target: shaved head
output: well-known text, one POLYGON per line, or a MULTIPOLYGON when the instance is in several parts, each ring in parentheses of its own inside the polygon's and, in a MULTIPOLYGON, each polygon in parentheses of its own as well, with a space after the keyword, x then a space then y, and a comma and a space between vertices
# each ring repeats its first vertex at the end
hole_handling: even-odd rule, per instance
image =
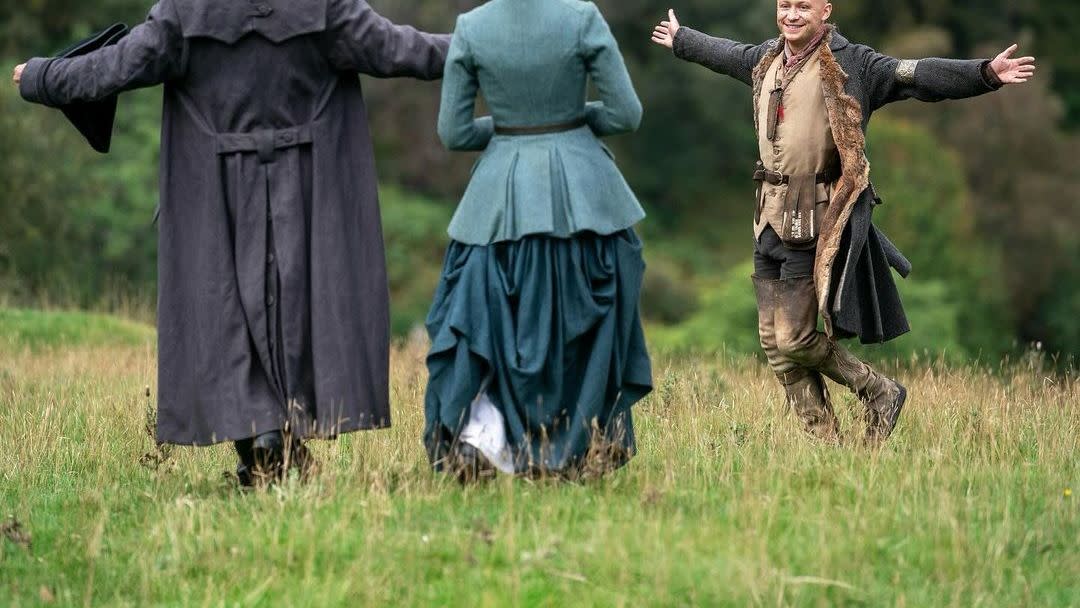
POLYGON ((788 45, 794 52, 799 52, 818 36, 832 12, 832 4, 827 0, 777 0, 777 25, 788 45))

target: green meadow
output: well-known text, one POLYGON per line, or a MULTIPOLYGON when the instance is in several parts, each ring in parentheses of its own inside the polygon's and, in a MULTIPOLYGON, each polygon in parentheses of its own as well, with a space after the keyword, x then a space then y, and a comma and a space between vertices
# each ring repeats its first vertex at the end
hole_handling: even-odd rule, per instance
POLYGON ((843 448, 818 446, 803 437, 765 366, 752 358, 655 353, 655 392, 636 409, 639 454, 625 469, 600 480, 579 484, 506 478, 467 488, 430 472, 420 441, 425 374, 423 342, 402 342, 393 350, 393 429, 314 443, 320 472, 306 484, 294 478, 268 490, 241 493, 229 477, 234 462, 231 447, 158 449, 146 429, 154 408, 155 348, 152 329, 113 317, 0 311, 0 604, 8 606, 1076 606, 1080 604, 1080 402, 1076 379, 1035 356, 994 367, 966 367, 941 362, 893 368, 913 393, 894 439, 877 452, 859 446, 858 403, 838 390, 832 395, 849 441, 843 448))

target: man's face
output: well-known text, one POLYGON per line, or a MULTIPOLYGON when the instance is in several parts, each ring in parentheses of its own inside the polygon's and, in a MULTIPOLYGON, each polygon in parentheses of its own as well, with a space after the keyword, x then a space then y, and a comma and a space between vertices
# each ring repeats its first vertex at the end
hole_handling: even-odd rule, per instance
POLYGON ((792 47, 799 48, 811 42, 824 26, 825 21, 831 16, 832 6, 827 0, 777 0, 777 24, 783 36, 792 47))

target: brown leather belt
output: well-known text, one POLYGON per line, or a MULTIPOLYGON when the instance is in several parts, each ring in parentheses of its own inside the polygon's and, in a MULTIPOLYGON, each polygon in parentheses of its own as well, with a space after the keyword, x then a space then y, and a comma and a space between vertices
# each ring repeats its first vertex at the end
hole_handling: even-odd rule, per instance
POLYGON ((557 133, 569 131, 577 129, 586 125, 587 120, 583 117, 568 122, 550 125, 530 127, 509 127, 495 126, 495 133, 499 135, 519 136, 528 135, 537 135, 557 133))
MULTIPOLYGON (((763 181, 773 185, 787 185, 791 181, 792 176, 769 170, 764 168, 763 164, 759 161, 753 175, 753 180, 759 182, 763 181)), ((842 169, 838 166, 834 166, 824 171, 815 175, 815 179, 816 183, 821 184, 831 183, 837 181, 842 175, 842 169)))

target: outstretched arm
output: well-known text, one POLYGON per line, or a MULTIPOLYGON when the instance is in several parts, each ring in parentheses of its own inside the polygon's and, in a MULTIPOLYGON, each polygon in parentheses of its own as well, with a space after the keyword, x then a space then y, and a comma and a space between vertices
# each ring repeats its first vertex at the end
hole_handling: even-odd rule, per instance
POLYGON ((672 50, 675 56, 684 60, 700 64, 716 72, 730 76, 748 85, 752 84, 752 74, 754 69, 768 51, 773 41, 757 45, 752 45, 721 38, 713 37, 687 27, 681 26, 674 11, 668 10, 668 19, 655 27, 652 36, 652 42, 672 50))
POLYGON ((331 37, 330 61, 338 70, 355 71, 378 77, 411 77, 427 80, 439 79, 442 75, 451 36, 421 32, 410 26, 397 25, 376 13, 365 0, 332 0, 328 14, 328 31, 331 37))
POLYGON ((866 49, 865 78, 871 89, 871 100, 875 109, 892 102, 912 98, 929 102, 972 97, 1000 89, 1003 85, 1024 83, 1035 75, 1035 57, 1011 58, 1019 46, 1013 45, 991 60, 961 60, 934 58, 918 60, 900 60, 866 49))
POLYGON ((484 150, 495 132, 492 117, 474 118, 476 99, 479 87, 475 66, 465 33, 463 19, 459 16, 447 59, 437 129, 440 139, 449 150, 484 150))
POLYGON ((36 58, 17 68, 14 77, 22 96, 28 101, 53 106, 62 106, 74 102, 99 100, 122 91, 158 84, 180 75, 183 43, 179 20, 174 11, 171 0, 162 0, 152 8, 145 22, 136 27, 117 43, 78 57, 63 59, 36 58))
POLYGON ((601 99, 586 104, 586 118, 591 129, 597 136, 607 136, 634 131, 639 127, 642 116, 642 106, 635 90, 614 36, 595 4, 589 4, 589 12, 582 37, 582 50, 588 71, 601 99))

